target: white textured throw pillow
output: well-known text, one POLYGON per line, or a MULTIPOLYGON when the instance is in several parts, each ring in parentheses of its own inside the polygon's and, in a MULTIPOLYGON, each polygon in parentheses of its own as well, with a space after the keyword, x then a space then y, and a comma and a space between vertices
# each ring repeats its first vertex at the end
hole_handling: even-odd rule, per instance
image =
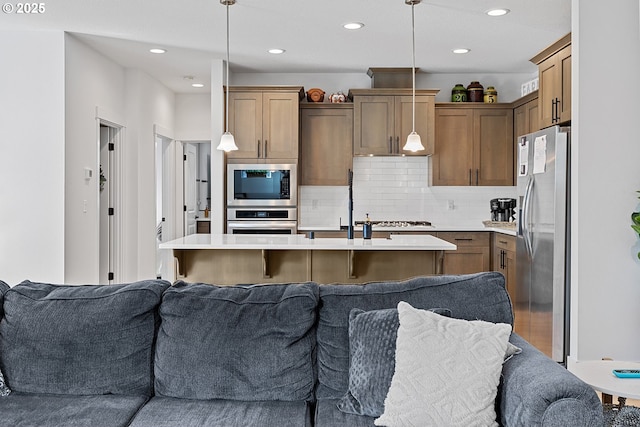
POLYGON ((503 362, 511 330, 511 325, 448 318, 434 313, 414 308, 406 302, 399 302, 398 307, 400 325, 397 338, 395 371, 385 403, 384 414, 374 421, 376 426, 400 427, 409 426, 489 427, 498 426, 494 405, 503 362))

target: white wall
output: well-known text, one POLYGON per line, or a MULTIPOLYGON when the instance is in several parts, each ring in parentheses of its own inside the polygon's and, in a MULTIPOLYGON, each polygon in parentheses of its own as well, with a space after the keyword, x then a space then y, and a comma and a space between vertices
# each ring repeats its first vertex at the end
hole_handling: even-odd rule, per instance
POLYGON ((637 124, 640 117, 640 87, 637 83, 640 69, 640 47, 639 2, 635 0, 615 1, 615 8, 603 7, 603 3, 572 0, 573 25, 572 44, 573 78, 572 119, 573 128, 572 179, 572 267, 571 358, 580 360, 599 359, 604 356, 627 360, 640 360, 640 341, 637 336, 640 319, 640 264, 637 259, 637 237, 630 228, 630 214, 639 208, 636 190, 640 190, 640 143, 638 139, 637 124))
POLYGON ((211 93, 204 93, 202 94, 176 94, 175 99, 175 139, 182 141, 207 141, 211 139, 211 93))
MULTIPOLYGON (((97 108, 102 111, 108 111, 111 120, 124 121, 125 72, 123 67, 110 60, 69 34, 65 34, 65 126, 66 146, 65 239, 65 283, 99 283, 99 193, 98 189, 99 169, 99 148, 97 140, 97 108), (84 174, 85 166, 93 170, 93 179, 86 180, 84 174), (112 115, 120 117, 114 120, 112 115)), ((116 123, 122 126, 126 123, 116 123)))
POLYGON ((64 34, 60 32, 26 32, 0 31, 0 92, 2 99, 0 107, 0 278, 12 286, 25 279, 60 283, 64 281, 65 201, 64 80, 64 34))
MULTIPOLYGON (((217 150, 216 148, 224 131, 224 108, 225 100, 223 90, 223 86, 225 83, 225 68, 222 60, 212 60, 211 67, 211 137, 212 145, 211 160, 212 178, 211 189, 212 207, 211 216, 211 233, 221 233, 226 232, 224 220, 225 199, 224 178, 225 171, 224 166, 224 152, 217 150)), ((231 83, 231 75, 229 79, 231 83)))
MULTIPOLYGON (((422 70, 416 74, 416 88, 421 89, 439 89, 440 91, 436 96, 436 102, 449 102, 451 97, 451 89, 458 83, 462 83, 466 88, 473 79, 479 81, 484 87, 493 86, 497 89, 499 102, 511 102, 521 97, 521 84, 534 78, 537 74, 535 65, 531 64, 531 73, 475 74, 437 74, 422 70)), ((265 73, 234 73, 230 78, 230 85, 302 85, 306 91, 312 88, 320 88, 325 92, 327 97, 332 93, 341 91, 347 94, 349 89, 366 88, 371 88, 371 78, 364 72, 360 74, 354 73, 284 73, 275 74, 265 73)))
POLYGON ((128 124, 126 138, 127 152, 125 184, 128 189, 125 199, 126 210, 125 234, 129 240, 126 246, 130 249, 135 249, 134 253, 128 253, 125 280, 146 279, 156 276, 156 226, 155 217, 156 213, 155 188, 155 125, 174 132, 175 100, 175 94, 159 82, 140 70, 126 69, 126 94, 125 98, 128 124))

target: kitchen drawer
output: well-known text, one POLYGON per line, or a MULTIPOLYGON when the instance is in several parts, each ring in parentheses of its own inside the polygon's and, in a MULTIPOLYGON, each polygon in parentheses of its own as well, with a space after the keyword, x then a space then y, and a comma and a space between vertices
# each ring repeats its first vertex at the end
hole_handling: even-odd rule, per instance
POLYGON ((493 239, 494 248, 501 249, 508 251, 515 252, 516 250, 516 238, 513 236, 507 235, 500 233, 494 233, 494 241, 493 239))
POLYGON ((454 244, 460 247, 483 246, 490 247, 490 232, 437 232, 436 236, 439 238, 454 244))

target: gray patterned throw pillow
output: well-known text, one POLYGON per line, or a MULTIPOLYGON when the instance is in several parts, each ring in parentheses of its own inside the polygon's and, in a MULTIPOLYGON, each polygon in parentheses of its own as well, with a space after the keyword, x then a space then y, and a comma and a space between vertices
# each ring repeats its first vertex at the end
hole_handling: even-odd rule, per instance
MULTIPOLYGON (((379 417, 384 411, 384 402, 388 392, 395 369, 395 357, 397 333, 399 325, 398 308, 367 311, 355 308, 350 311, 349 326, 350 363, 349 372, 349 389, 337 404, 339 410, 346 413, 379 417)), ((429 310, 450 317, 451 310, 437 308, 429 310)))
POLYGON ((0 397, 4 397, 9 395, 11 392, 11 391, 5 382, 4 377, 1 371, 0 372, 0 397))

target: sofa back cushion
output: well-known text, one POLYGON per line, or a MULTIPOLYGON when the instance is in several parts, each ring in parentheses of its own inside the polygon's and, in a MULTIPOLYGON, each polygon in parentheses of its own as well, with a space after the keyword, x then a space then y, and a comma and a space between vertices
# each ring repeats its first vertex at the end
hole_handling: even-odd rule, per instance
POLYGON ((220 399, 254 401, 261 400, 274 400, 293 401, 312 400, 315 381, 315 326, 318 297, 318 285, 314 283, 240 286, 219 286, 178 282, 165 293, 160 309, 161 325, 159 330, 155 363, 155 394, 170 397, 197 399, 220 399))
POLYGON ((469 320, 484 320, 489 322, 513 324, 511 301, 505 287, 504 277, 501 273, 490 272, 469 275, 420 277, 404 281, 370 283, 362 285, 320 285, 320 303, 317 333, 318 386, 317 398, 341 398, 348 389, 349 381, 349 312, 355 307, 365 311, 393 308, 401 301, 407 302, 416 308, 425 309, 437 308, 451 310, 451 317, 469 320))
POLYGON ((159 319, 157 311, 163 291, 170 286, 169 282, 152 280, 120 285, 91 285, 79 286, 57 285, 24 281, 6 292, 4 304, 5 315, 0 324, 0 362, 8 383, 14 391, 38 393, 88 395, 103 394, 152 394, 153 345, 159 319))
POLYGON ((2 319, 4 312, 3 307, 4 295, 9 289, 9 287, 4 281, 0 280, 0 319, 2 319))

